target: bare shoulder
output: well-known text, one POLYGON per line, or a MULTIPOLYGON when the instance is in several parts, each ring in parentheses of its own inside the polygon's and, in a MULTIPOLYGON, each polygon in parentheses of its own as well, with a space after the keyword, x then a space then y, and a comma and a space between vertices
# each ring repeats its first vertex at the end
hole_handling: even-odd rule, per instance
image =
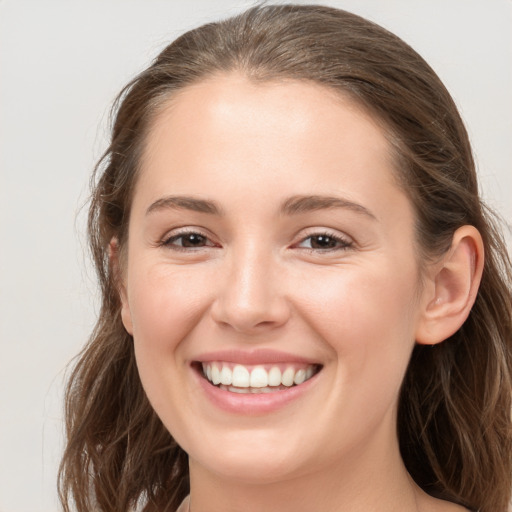
POLYGON ((469 512, 469 510, 464 507, 451 502, 435 498, 424 493, 420 501, 419 505, 419 509, 423 512, 469 512))
POLYGON ((470 512, 468 509, 462 506, 442 500, 436 500, 441 502, 438 508, 434 509, 432 509, 432 512, 470 512))

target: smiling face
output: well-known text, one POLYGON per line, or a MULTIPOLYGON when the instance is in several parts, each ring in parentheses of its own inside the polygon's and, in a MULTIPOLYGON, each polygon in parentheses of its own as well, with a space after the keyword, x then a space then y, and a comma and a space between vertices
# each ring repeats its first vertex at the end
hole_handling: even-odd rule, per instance
POLYGON ((413 346, 422 308, 412 206, 395 181, 392 156, 382 129, 353 102, 317 85, 301 82, 254 84, 237 74, 211 78, 180 91, 161 112, 150 130, 131 211, 123 294, 123 322, 133 337, 141 380, 151 403, 169 431, 190 456, 192 474, 202 472, 244 481, 271 482, 329 470, 354 471, 358 465, 397 457, 396 412, 400 386, 413 346))

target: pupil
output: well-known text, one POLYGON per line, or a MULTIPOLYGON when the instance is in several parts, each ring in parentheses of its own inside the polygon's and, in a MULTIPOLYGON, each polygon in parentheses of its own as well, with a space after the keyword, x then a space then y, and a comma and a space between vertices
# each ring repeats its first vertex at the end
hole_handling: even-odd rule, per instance
POLYGON ((323 235, 318 235, 318 236, 312 238, 311 246, 314 248, 331 248, 335 247, 336 243, 336 240, 329 236, 323 235))
POLYGON ((204 244, 204 241, 205 237, 201 235, 191 233, 191 234, 186 235, 183 239, 182 244, 184 247, 195 247, 204 244))

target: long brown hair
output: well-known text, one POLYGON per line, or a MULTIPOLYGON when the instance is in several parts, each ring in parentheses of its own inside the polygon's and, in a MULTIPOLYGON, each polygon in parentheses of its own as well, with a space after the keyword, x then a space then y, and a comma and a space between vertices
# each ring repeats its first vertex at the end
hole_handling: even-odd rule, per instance
POLYGON ((370 111, 382 123, 396 155, 398 177, 416 209, 417 238, 423 259, 440 255, 449 247, 454 231, 465 223, 475 226, 483 236, 486 258, 480 291, 468 319, 458 332, 435 347, 416 346, 401 391, 397 428, 403 460, 412 477, 425 491, 482 512, 505 512, 510 498, 512 454, 511 414, 512 324, 511 264, 493 218, 480 201, 474 164, 468 137, 453 100, 435 73, 413 49, 388 31, 353 14, 323 6, 269 5, 253 8, 226 21, 208 24, 184 34, 162 51, 155 61, 121 92, 114 107, 111 144, 96 168, 88 224, 90 244, 102 291, 102 303, 98 322, 72 373, 66 395, 67 443, 59 474, 60 497, 66 512, 74 501, 77 511, 128 511, 138 506, 145 511, 174 511, 189 490, 187 457, 152 410, 139 380, 131 338, 123 328, 115 276, 108 257, 109 242, 116 237, 121 247, 125 245, 131 200, 146 132, 161 105, 178 90, 213 74, 238 71, 255 81, 282 79, 310 80, 350 96, 370 111))

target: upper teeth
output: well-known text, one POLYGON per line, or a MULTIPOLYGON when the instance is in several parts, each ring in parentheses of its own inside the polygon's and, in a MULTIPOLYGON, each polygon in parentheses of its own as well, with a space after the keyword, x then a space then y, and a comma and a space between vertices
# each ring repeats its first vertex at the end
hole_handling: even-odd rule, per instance
POLYGON ((244 388, 264 388, 270 386, 279 386, 283 385, 287 387, 300 384, 312 377, 315 372, 315 365, 285 365, 281 367, 273 365, 265 367, 261 365, 250 367, 238 364, 235 365, 221 362, 209 362, 207 363, 202 363, 203 372, 207 379, 215 385, 219 384, 244 388))

